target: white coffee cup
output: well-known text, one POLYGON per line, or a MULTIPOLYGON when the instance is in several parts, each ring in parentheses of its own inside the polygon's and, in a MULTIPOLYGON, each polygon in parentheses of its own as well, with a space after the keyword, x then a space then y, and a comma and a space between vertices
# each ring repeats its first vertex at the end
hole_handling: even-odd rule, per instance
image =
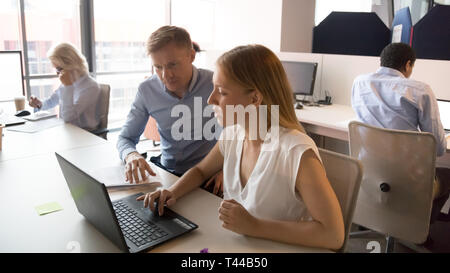
POLYGON ((25 97, 21 96, 19 97, 15 97, 14 99, 16 110, 16 111, 20 111, 25 109, 25 101, 26 101, 25 97))

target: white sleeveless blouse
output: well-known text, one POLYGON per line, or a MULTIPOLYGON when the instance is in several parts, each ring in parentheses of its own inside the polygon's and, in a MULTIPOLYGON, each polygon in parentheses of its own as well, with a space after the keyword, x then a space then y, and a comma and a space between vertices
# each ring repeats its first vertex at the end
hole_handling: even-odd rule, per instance
POLYGON ((296 179, 301 158, 305 151, 312 149, 320 160, 317 147, 311 138, 305 134, 291 129, 280 127, 278 138, 272 132, 268 132, 262 145, 259 157, 246 185, 242 187, 240 176, 241 155, 243 150, 243 135, 237 124, 223 129, 219 142, 219 147, 224 159, 223 171, 224 181, 224 200, 234 199, 246 208, 250 214, 258 218, 289 221, 296 221, 300 220, 307 221, 312 219, 300 195, 296 190, 296 179))

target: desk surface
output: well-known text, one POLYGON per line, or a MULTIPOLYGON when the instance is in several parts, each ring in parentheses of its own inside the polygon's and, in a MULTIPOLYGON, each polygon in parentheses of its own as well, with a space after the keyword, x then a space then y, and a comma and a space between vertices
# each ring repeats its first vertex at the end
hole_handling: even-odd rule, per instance
MULTIPOLYGON (((239 235, 223 228, 221 222, 218 218, 218 209, 222 199, 202 189, 197 189, 178 200, 176 204, 171 207, 174 211, 194 222, 199 225, 198 229, 179 238, 173 240, 155 248, 151 252, 198 252, 204 248, 208 248, 210 252, 214 253, 223 252, 330 252, 327 250, 302 247, 239 235)), ((104 144, 90 147, 75 149, 62 152, 62 155, 69 159, 76 165, 93 173, 95 171, 91 166, 99 159, 94 155, 100 155, 104 158, 100 164, 95 164, 96 167, 105 167, 120 166, 121 164, 117 157, 117 151, 111 144, 104 144)), ((152 167, 162 179, 159 183, 143 188, 123 190, 119 189, 110 189, 109 192, 112 200, 136 193, 144 190, 144 192, 153 190, 161 186, 167 188, 179 178, 153 165, 152 167)))
MULTIPOLYGON (((331 105, 318 107, 312 106, 304 106, 304 108, 300 110, 295 110, 297 118, 304 126, 307 131, 316 134, 348 141, 348 124, 352 121, 357 121, 357 116, 351 106, 335 104, 331 105)), ((450 153, 450 141, 447 141, 447 153, 450 153)))
MULTIPOLYGON (((90 252, 119 252, 118 248, 98 231, 78 212, 53 152, 44 153, 0 162, 0 214, 2 221, 0 228, 0 252, 69 252, 73 251, 90 252), (34 207, 41 204, 54 201, 58 202, 64 210, 42 216, 38 215, 34 207)), ((199 225, 198 229, 190 233, 175 239, 153 249, 152 252, 192 252, 197 253, 204 248, 209 248, 210 252, 328 252, 330 250, 309 248, 286 244, 239 235, 222 228, 217 211, 221 202, 220 198, 201 189, 197 189, 178 200, 172 209, 199 225)), ((122 164, 118 158, 117 151, 112 143, 104 142, 102 144, 66 149, 59 152, 80 167, 92 173, 97 168, 118 166, 122 164)), ((176 177, 154 166, 154 168, 162 178, 161 184, 152 184, 130 189, 110 189, 109 193, 112 200, 136 193, 150 191, 161 185, 165 187, 176 181, 176 177)), ((67 135, 74 128, 68 127, 67 135)))
POLYGON ((4 135, 2 139, 2 149, 0 152, 0 162, 2 161, 27 157, 31 156, 42 155, 52 152, 105 143, 106 141, 86 131, 68 123, 63 123, 63 124, 34 133, 27 133, 12 131, 10 131, 4 128, 3 131, 4 135))
POLYGON ((348 132, 348 125, 352 120, 357 120, 357 116, 352 107, 344 105, 332 104, 334 105, 314 106, 304 106, 304 108, 300 110, 295 110, 298 120, 304 123, 320 126, 325 126, 337 130, 344 131, 348 132))

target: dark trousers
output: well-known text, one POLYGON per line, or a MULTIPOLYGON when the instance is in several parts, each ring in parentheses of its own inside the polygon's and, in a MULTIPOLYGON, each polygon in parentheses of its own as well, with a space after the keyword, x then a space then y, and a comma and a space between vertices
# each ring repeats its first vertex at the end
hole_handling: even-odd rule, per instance
MULTIPOLYGON (((157 166, 179 177, 180 177, 184 174, 182 173, 178 173, 168 169, 164 166, 161 163, 161 155, 153 157, 150 158, 150 162, 151 162, 157 166)), ((214 185, 216 184, 212 183, 209 187, 206 188, 205 186, 207 182, 210 179, 206 179, 208 180, 204 181, 201 187, 203 189, 211 193, 213 193, 214 185)), ((222 197, 224 196, 220 195, 218 196, 224 198, 222 197)))
POLYGON ((161 164, 161 155, 157 156, 155 156, 150 158, 150 162, 154 163, 157 166, 175 175, 179 177, 180 177, 185 173, 179 173, 174 171, 167 168, 161 164))
POLYGON ((436 177, 439 181, 440 186, 439 184, 440 189, 438 194, 433 201, 433 203, 431 215, 431 223, 434 223, 438 218, 440 214, 440 212, 442 208, 445 204, 450 195, 450 169, 444 168, 436 168, 436 177))

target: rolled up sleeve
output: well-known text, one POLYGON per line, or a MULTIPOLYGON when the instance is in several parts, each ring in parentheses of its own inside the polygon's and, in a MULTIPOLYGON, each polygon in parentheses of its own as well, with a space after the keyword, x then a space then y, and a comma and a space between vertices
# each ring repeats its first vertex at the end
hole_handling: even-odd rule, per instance
POLYGON ((445 154, 447 145, 445 137, 445 132, 441 123, 439 111, 436 99, 433 93, 430 88, 427 88, 427 92, 421 98, 419 110, 419 126, 421 130, 433 134, 436 140, 436 150, 437 156, 441 156, 445 154))
POLYGON ((122 128, 121 132, 118 138, 117 147, 119 154, 120 159, 124 161, 127 155, 132 152, 136 151, 136 145, 139 141, 139 139, 144 130, 148 120, 149 116, 149 112, 147 111, 141 89, 140 89, 136 95, 135 100, 132 105, 125 124, 122 128))

